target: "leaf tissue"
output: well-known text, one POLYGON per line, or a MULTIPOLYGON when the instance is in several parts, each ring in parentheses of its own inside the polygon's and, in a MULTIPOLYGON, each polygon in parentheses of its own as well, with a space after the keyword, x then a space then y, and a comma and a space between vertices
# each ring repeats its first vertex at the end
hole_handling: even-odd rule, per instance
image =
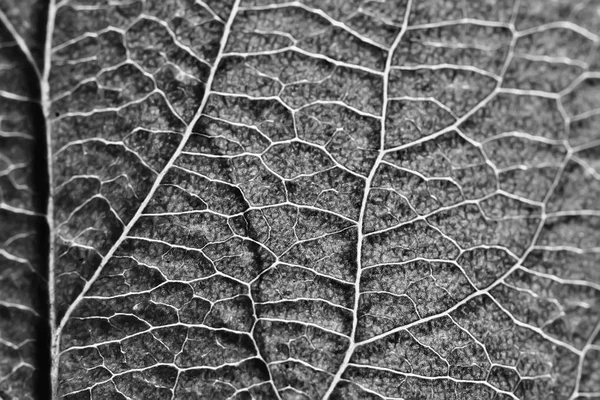
POLYGON ((264 400, 569 400, 600 400, 600 0, 0 0, 0 399, 5 400, 264 400))

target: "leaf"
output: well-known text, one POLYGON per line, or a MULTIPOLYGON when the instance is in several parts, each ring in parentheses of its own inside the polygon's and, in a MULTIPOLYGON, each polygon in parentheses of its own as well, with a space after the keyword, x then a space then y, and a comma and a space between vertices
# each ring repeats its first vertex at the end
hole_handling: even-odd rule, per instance
POLYGON ((114 0, 6 1, 0 5, 0 355, 0 398, 100 399, 578 399, 599 397, 600 313, 600 165, 598 161, 600 5, 595 1, 444 1, 114 0))

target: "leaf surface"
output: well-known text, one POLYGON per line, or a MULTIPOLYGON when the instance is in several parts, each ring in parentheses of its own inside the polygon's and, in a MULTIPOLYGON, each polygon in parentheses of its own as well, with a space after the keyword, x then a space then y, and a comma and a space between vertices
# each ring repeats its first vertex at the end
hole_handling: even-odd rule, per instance
POLYGON ((598 161, 600 5, 597 1, 418 1, 140 0, 7 3, 0 8, 0 141, 0 213, 3 224, 0 240, 0 357, 0 398, 44 398, 40 388, 51 386, 53 399, 579 399, 600 397, 600 273, 600 165, 598 161))

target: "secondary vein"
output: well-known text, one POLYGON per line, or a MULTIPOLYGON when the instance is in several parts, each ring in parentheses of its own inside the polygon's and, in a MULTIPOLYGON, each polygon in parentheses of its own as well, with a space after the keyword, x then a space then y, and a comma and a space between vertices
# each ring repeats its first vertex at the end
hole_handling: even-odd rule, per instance
MULTIPOLYGON (((51 347, 53 363, 56 363, 52 378, 53 380, 54 390, 57 390, 58 382, 58 368, 60 348, 60 340, 63 329, 74 311, 92 286, 101 274, 103 269, 133 228, 146 207, 153 197, 165 176, 181 153, 192 133, 194 127, 202 115, 211 92, 211 87, 226 47, 233 23, 239 8, 240 0, 235 0, 228 19, 225 24, 223 34, 220 43, 219 50, 212 66, 205 86, 205 90, 200 104, 196 113, 188 125, 180 142, 177 148, 165 166, 158 175, 147 195, 142 202, 131 220, 124 228, 122 233, 102 259, 100 264, 77 297, 70 305, 58 324, 53 331, 51 347)), ((58 392, 54 392, 56 399, 58 392)))
POLYGON ((389 51, 383 75, 383 97, 380 138, 380 150, 376 160, 365 183, 365 187, 359 215, 357 238, 357 268, 356 277, 354 285, 355 290, 354 297, 354 309, 351 333, 349 346, 344 358, 329 387, 323 397, 323 400, 328 400, 335 389, 348 365, 356 347, 356 338, 358 323, 358 311, 360 296, 360 285, 362 265, 362 251, 363 235, 362 230, 365 212, 367 207, 370 188, 378 167, 386 153, 384 152, 385 144, 385 133, 386 127, 385 122, 387 110, 388 98, 388 90, 389 78, 394 54, 395 50, 401 41, 408 27, 408 22, 412 4, 412 0, 408 0, 407 2, 403 24, 389 51))

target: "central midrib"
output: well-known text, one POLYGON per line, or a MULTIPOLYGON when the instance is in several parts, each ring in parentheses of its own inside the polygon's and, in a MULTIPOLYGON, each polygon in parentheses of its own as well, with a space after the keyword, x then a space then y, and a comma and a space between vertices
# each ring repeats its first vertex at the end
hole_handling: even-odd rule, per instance
POLYGON ((397 47, 401 41, 408 27, 408 22, 413 0, 408 0, 406 6, 405 14, 401 28, 388 52, 383 77, 383 87, 381 121, 380 142, 378 155, 365 182, 362 200, 357 223, 357 266, 356 277, 354 286, 355 290, 354 297, 353 318, 349 345, 343 360, 326 392, 323 397, 323 400, 328 400, 337 386, 350 361, 356 347, 356 338, 358 323, 358 314, 360 295, 360 285, 362 265, 363 228, 370 188, 378 167, 386 153, 385 151, 385 143, 386 119, 388 100, 388 90, 389 78, 394 54, 397 47))

